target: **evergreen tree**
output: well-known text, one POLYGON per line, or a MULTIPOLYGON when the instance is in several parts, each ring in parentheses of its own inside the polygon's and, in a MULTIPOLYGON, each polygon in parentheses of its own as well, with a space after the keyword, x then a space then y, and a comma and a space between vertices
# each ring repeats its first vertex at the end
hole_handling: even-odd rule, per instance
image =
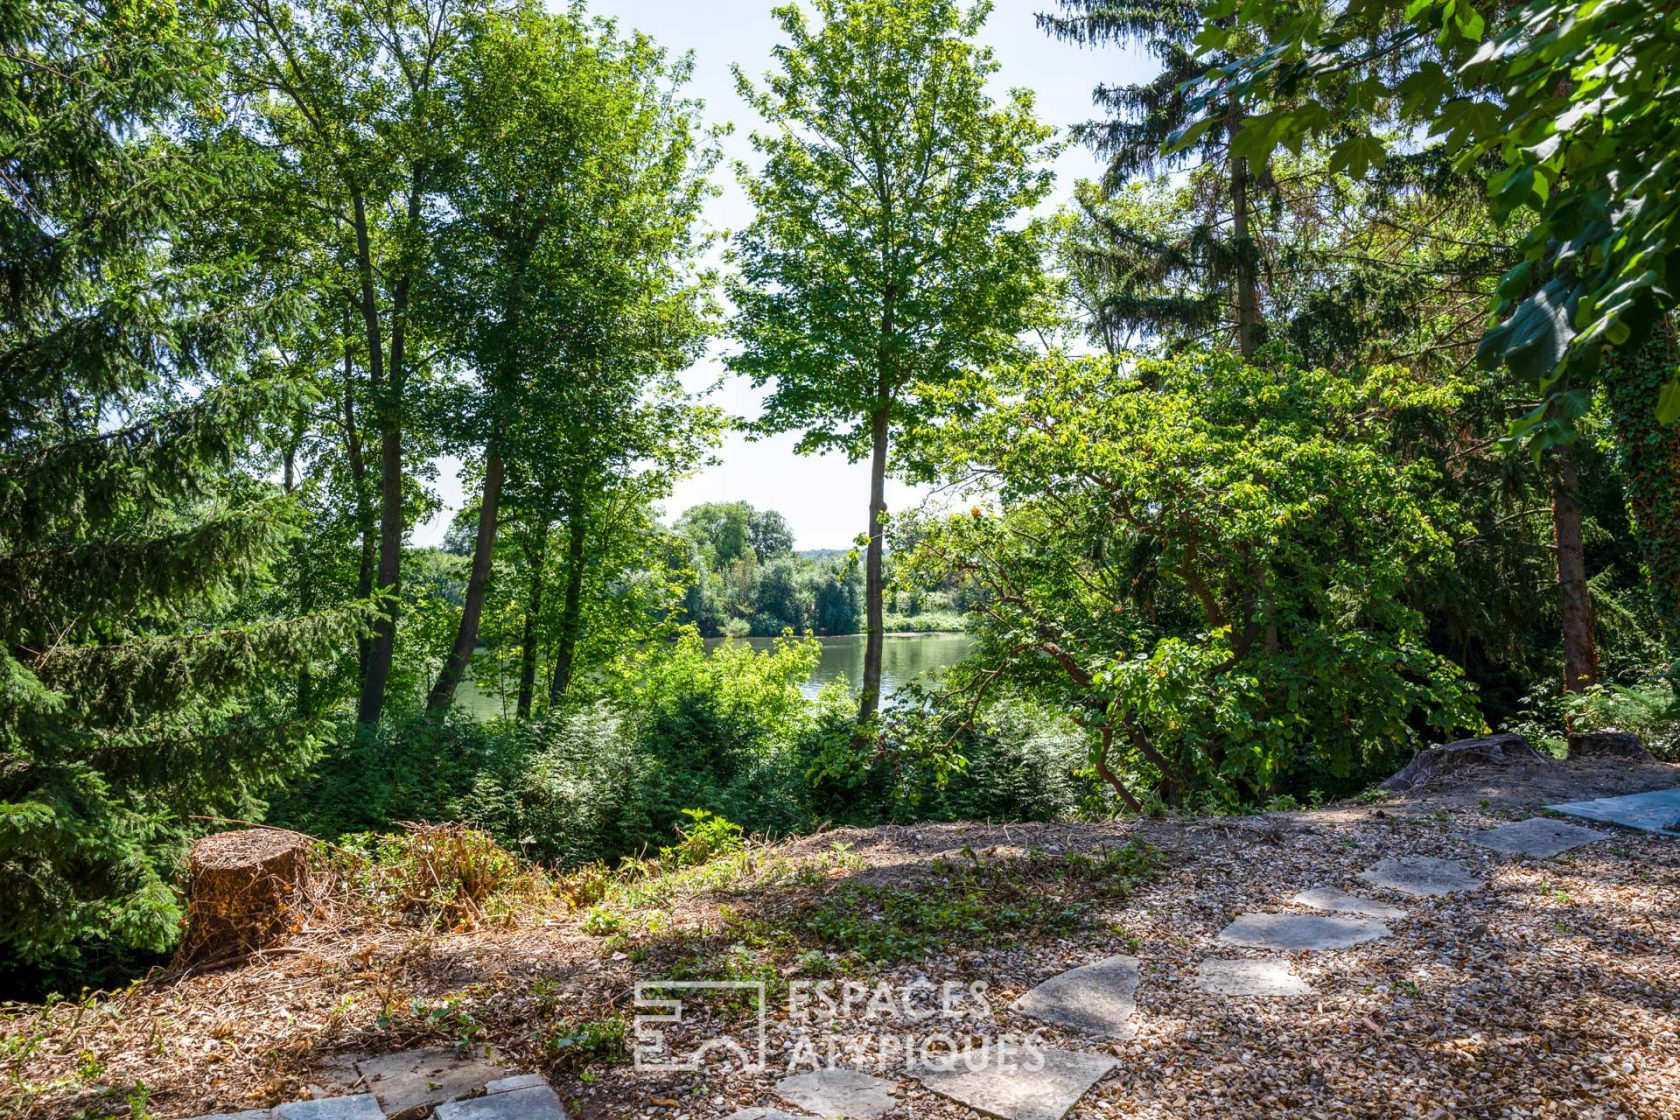
POLYGON ((196 146, 172 107, 213 102, 218 58, 189 7, 26 0, 0 18, 0 178, 8 196, 0 223, 0 708, 0 887, 9 903, 0 919, 0 958, 31 968, 51 967, 92 948, 163 950, 174 938, 179 911, 165 877, 196 814, 244 813, 261 787, 296 772, 311 758, 316 712, 297 708, 296 680, 314 652, 354 642, 357 612, 262 620, 235 615, 235 593, 258 582, 286 533, 288 503, 276 487, 237 469, 255 435, 299 406, 299 391, 285 379, 238 377, 263 320, 217 302, 203 269, 176 267, 170 239, 183 214, 214 203, 236 176, 212 147, 196 146))

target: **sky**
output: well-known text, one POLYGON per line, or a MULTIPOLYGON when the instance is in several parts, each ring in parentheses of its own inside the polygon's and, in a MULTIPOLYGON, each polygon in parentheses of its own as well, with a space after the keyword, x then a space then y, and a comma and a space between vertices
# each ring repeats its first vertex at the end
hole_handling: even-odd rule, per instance
MULTIPOLYGON (((753 161, 749 135, 763 124, 736 93, 730 65, 738 63, 755 81, 770 69, 781 32, 769 12, 778 0, 593 0, 588 10, 649 34, 675 54, 692 52, 696 68, 688 93, 704 102, 709 123, 732 123, 734 131, 722 141, 724 159, 715 177, 722 193, 709 203, 705 217, 712 229, 742 229, 752 213, 730 167, 735 159, 753 161)), ((798 549, 846 548, 867 527, 867 464, 848 464, 842 455, 800 456, 794 452, 797 433, 753 441, 732 433, 717 453, 718 462, 680 481, 664 507, 669 518, 700 502, 742 500, 781 512, 791 523, 798 549)), ((1101 83, 1127 83, 1148 78, 1153 68, 1140 52, 1112 47, 1085 49, 1051 39, 1035 26, 1034 13, 1052 7, 1055 0, 998 0, 980 36, 1001 66, 993 81, 997 95, 1014 86, 1034 90, 1038 118, 1061 129, 1092 117, 1092 90, 1101 83)), ((737 415, 755 416, 760 396, 746 380, 727 376, 720 362, 729 345, 722 339, 684 378, 692 392, 718 385, 708 400, 737 415)), ((455 460, 439 460, 438 488, 446 508, 412 534, 416 545, 437 545, 463 500, 455 460)), ((1086 148, 1069 144, 1056 163, 1057 185, 1046 207, 1053 209, 1071 196, 1075 180, 1096 177, 1101 165, 1086 148)), ((921 502, 925 491, 889 479, 887 497, 889 512, 921 502)))

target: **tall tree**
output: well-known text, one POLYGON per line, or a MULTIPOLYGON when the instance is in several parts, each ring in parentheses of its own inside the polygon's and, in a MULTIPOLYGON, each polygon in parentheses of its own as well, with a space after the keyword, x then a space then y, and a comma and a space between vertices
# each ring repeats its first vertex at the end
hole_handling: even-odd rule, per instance
POLYGON ((1017 220, 1046 196, 1052 180, 1045 163, 1051 132, 1034 119, 1031 94, 1017 89, 999 106, 984 89, 997 64, 973 40, 990 9, 984 0, 965 11, 951 0, 816 0, 817 28, 797 5, 774 9, 788 43, 777 51, 781 68, 757 87, 737 70, 738 89, 771 129, 752 138, 763 170, 739 172, 757 214, 735 243, 740 272, 731 288, 741 349, 728 363, 758 386, 772 384, 758 431, 802 431, 801 453, 835 450, 870 463, 866 590, 867 642, 859 708, 860 729, 872 720, 879 705, 883 620, 884 489, 894 437, 911 434, 934 417, 923 391, 1015 350, 1018 336, 1043 309, 1038 227, 1017 220))
MULTIPOLYGON (((412 306, 435 254, 435 207, 452 140, 441 87, 445 65, 459 38, 460 11, 453 0, 399 0, 367 6, 324 0, 234 0, 227 12, 234 48, 233 90, 241 97, 240 123, 291 174, 300 203, 330 215, 333 253, 357 338, 342 351, 347 364, 355 355, 365 362, 366 396, 372 407, 374 469, 358 467, 376 477, 377 540, 369 588, 385 606, 363 659, 358 719, 375 723, 384 710, 395 650, 405 515, 405 449, 419 372, 425 368, 424 324, 417 340, 412 306)), ((364 463, 359 445, 351 462, 364 463)))
POLYGON ((299 772, 311 758, 318 710, 297 711, 296 680, 317 653, 353 644, 359 610, 252 622, 234 615, 234 593, 258 584, 288 533, 290 498, 240 467, 262 431, 284 429, 310 393, 283 369, 251 369, 252 349, 279 336, 271 309, 218 300, 243 260, 222 261, 220 272, 178 256, 181 223, 230 196, 243 177, 214 147, 194 144, 180 107, 215 102, 221 55, 192 5, 147 8, 33 0, 0 18, 0 262, 0 790, 0 887, 10 902, 0 920, 0 955, 9 965, 48 966, 90 947, 164 949, 175 937, 179 908, 165 880, 198 813, 240 813, 264 787, 299 772))
MULTIPOLYGON (((451 69, 449 103, 462 143, 445 191, 455 217, 441 233, 449 278, 439 285, 440 319, 450 323, 451 343, 479 375, 468 433, 486 461, 467 597, 451 650, 427 700, 433 710, 448 708, 475 646, 492 567, 503 483, 525 487, 535 510, 566 506, 572 535, 563 551, 572 567, 582 566, 590 492, 623 466, 622 451, 639 444, 641 407, 655 380, 686 361, 704 332, 692 270, 697 216, 713 156, 698 144, 694 104, 678 95, 689 71, 642 35, 620 38, 610 24, 588 24, 580 8, 552 16, 533 3, 475 19, 451 69)), ((574 581, 568 576, 564 602, 576 602, 574 581)))
POLYGON ((1194 155, 1204 204, 1181 212, 1182 221, 1161 229, 1118 221, 1096 192, 1084 192, 1076 200, 1093 235, 1080 245, 1091 266, 1110 273, 1098 314, 1109 331, 1145 330, 1169 337, 1198 337, 1218 327, 1247 358, 1262 342, 1261 265, 1254 228, 1258 198, 1273 185, 1265 160, 1253 161, 1235 142, 1250 111, 1244 102, 1234 98, 1220 105, 1221 123, 1200 133, 1193 146, 1169 151, 1166 143, 1194 119, 1183 85, 1205 71, 1209 62, 1197 54, 1196 40, 1202 24, 1197 0, 1125 2, 1114 0, 1059 0, 1060 14, 1039 14, 1039 26, 1055 37, 1084 46, 1143 44, 1162 69, 1148 83, 1097 87, 1093 101, 1111 116, 1075 127, 1074 135, 1109 160, 1104 193, 1115 194, 1135 179, 1183 166, 1194 155))

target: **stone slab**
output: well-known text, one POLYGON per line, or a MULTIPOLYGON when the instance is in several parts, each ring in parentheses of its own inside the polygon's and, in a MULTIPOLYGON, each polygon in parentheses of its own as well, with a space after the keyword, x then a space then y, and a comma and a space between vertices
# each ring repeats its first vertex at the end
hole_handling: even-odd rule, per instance
POLYGON ((1280 960, 1210 959, 1199 963, 1196 985, 1199 990, 1212 994, 1238 997, 1261 996, 1297 996, 1313 994, 1313 988, 1293 973, 1288 963, 1280 960))
POLYGON ((385 1113, 372 1093, 354 1095, 290 1102, 278 1106, 272 1114, 279 1120, 385 1120, 385 1113))
POLYGON ((1119 1064, 1113 1057, 1040 1048, 1034 1051, 1014 1050, 1002 1061, 1003 1051, 994 1051, 978 1070, 970 1069, 965 1056, 959 1055, 950 1069, 919 1068, 914 1075, 930 1090, 983 1113, 1006 1120, 1061 1120, 1098 1080, 1119 1064))
POLYGON ((1388 936, 1391 932, 1385 924, 1375 918, 1334 915, 1312 915, 1250 913, 1240 915, 1217 935, 1217 940, 1226 944, 1283 951, 1339 949, 1388 936))
POLYGON ((1484 882, 1473 875, 1465 865, 1457 861, 1421 856, 1408 856, 1382 860, 1357 876, 1362 880, 1373 885, 1417 896, 1432 897, 1483 887, 1484 882))
POLYGON ((1373 918, 1396 919, 1405 917, 1407 912, 1402 908, 1389 903, 1351 894, 1329 887, 1318 887, 1301 891, 1290 899, 1291 903, 1321 910, 1360 915, 1373 918))
POLYGON ((1566 815, 1630 828, 1665 836, 1680 837, 1680 788, 1550 805, 1546 809, 1566 815))
POLYGON ((485 1084, 484 1089, 487 1094, 491 1094, 527 1088, 540 1087, 548 1084, 542 1074, 530 1073, 492 1080, 485 1084))
POLYGON ((437 1107, 434 1120, 569 1120, 558 1096, 552 1088, 545 1084, 471 1098, 451 1101, 437 1107))
POLYGON ((478 1094, 489 1081, 507 1077, 510 1071, 504 1067, 480 1058, 463 1058, 452 1049, 415 1049, 357 1059, 356 1066, 366 1089, 375 1095, 386 1116, 392 1120, 407 1120, 423 1116, 438 1105, 459 1097, 478 1094))
POLYGON ((244 1110, 232 1113, 210 1114, 189 1118, 189 1120, 272 1120, 273 1114, 272 1110, 261 1109, 259 1110, 244 1110))
POLYGON ((786 1078, 776 1083, 775 1094, 804 1111, 823 1117, 843 1117, 849 1120, 873 1120, 896 1106, 898 1100, 889 1092, 894 1084, 858 1071, 834 1068, 824 1068, 786 1078))
POLYGON ((725 1119, 728 1120, 810 1120, 806 1117, 800 1117, 772 1108, 761 1108, 740 1109, 725 1119))
POLYGON ((1115 956, 1052 977, 1029 991, 1011 1006, 1019 1013, 1087 1034, 1122 1040, 1131 1038, 1137 1031, 1131 1020, 1136 1010, 1135 994, 1139 981, 1139 963, 1137 957, 1115 956))
POLYGON ((1577 825, 1540 817, 1535 817, 1471 834, 1468 839, 1479 845, 1506 854, 1539 858, 1548 858, 1581 846, 1609 838, 1609 834, 1577 825))

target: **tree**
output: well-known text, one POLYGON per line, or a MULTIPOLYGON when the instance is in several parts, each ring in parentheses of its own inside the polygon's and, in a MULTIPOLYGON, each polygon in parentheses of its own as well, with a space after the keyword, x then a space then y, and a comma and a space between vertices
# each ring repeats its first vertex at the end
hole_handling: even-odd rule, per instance
POLYGON ((1231 354, 1143 360, 1121 372, 1105 361, 1053 355, 1042 361, 953 384, 946 391, 978 406, 974 421, 942 431, 937 447, 948 475, 991 480, 998 511, 978 507, 930 525, 909 561, 923 578, 973 577, 990 593, 978 608, 979 657, 953 692, 971 706, 1004 685, 1037 690, 1076 715, 1093 732, 1093 766, 1130 807, 1141 810, 1145 791, 1176 803, 1202 795, 1229 804, 1275 795, 1350 787, 1414 747, 1423 726, 1447 731, 1481 724, 1457 666, 1427 648, 1424 620, 1405 600, 1410 583, 1451 562, 1456 510, 1432 496, 1438 477, 1426 463, 1408 463, 1382 448, 1394 415, 1420 402, 1420 392, 1398 366, 1340 373, 1250 366, 1231 354))
POLYGON ((1114 0, 1059 0, 1061 15, 1039 14, 1039 26, 1055 37, 1084 46, 1141 42, 1163 68, 1149 83, 1095 89, 1094 100, 1112 116, 1076 127, 1073 135, 1110 160, 1103 191, 1081 190, 1075 202, 1091 235, 1073 244, 1087 267, 1107 274, 1097 314, 1109 334, 1141 329, 1207 344, 1209 332, 1222 328, 1244 356, 1253 356, 1264 336, 1261 301, 1262 270, 1253 225, 1257 218, 1256 195, 1276 188, 1265 160, 1254 161, 1234 143, 1250 110, 1244 101, 1233 98, 1219 105, 1220 127, 1203 130, 1193 147, 1168 148, 1166 143, 1194 119, 1183 88, 1210 64, 1195 51, 1201 21, 1196 0, 1121 2, 1114 0), (1181 167, 1194 155, 1200 205, 1178 209, 1173 225, 1154 229, 1146 222, 1121 220, 1100 198, 1118 193, 1136 178, 1181 167))
MULTIPOLYGON (((234 123, 248 131, 255 147, 271 152, 287 176, 294 203, 331 216, 326 228, 340 292, 353 324, 346 333, 343 358, 348 368, 354 354, 366 363, 365 389, 377 440, 375 479, 377 547, 365 546, 368 595, 376 593, 388 612, 380 619, 363 657, 358 719, 375 723, 384 710, 396 646, 402 551, 406 527, 405 450, 427 342, 414 317, 414 301, 433 260, 436 197, 452 140, 440 87, 447 58, 458 42, 460 13, 451 0, 399 0, 383 5, 361 6, 321 0, 235 0, 226 11, 233 64, 230 85, 240 104, 234 123)), ((352 419, 353 393, 346 397, 345 421, 353 471, 369 472, 352 419)), ((371 509, 364 523, 371 537, 375 527, 371 509)))
POLYGON ((0 792, 0 885, 10 903, 0 921, 0 945, 9 964, 46 968, 91 948, 163 950, 175 939, 179 910, 166 878, 199 813, 242 813, 262 790, 300 772, 313 756, 320 709, 297 707, 296 680, 318 654, 354 644, 360 610, 255 620, 236 616, 237 594, 260 584, 291 530, 291 498, 239 467, 257 438, 283 428, 309 402, 310 384, 281 370, 253 368, 251 355, 280 334, 271 310, 218 301, 242 259, 209 269, 179 256, 180 225, 234 193, 243 176, 212 147, 193 144, 181 106, 214 101, 222 60, 193 6, 145 10, 38 0, 0 19, 0 175, 8 201, 0 221, 0 369, 0 792))
MULTIPOLYGON (((1221 108, 1234 100, 1276 98, 1279 107, 1245 125, 1244 147, 1259 154, 1317 137, 1334 137, 1336 162, 1357 176, 1388 156, 1383 130, 1439 137, 1461 168, 1484 171, 1492 207, 1501 218, 1529 215, 1521 252, 1490 302, 1497 323, 1484 337, 1483 359, 1504 362, 1546 395, 1524 424, 1544 442, 1567 441, 1569 422, 1584 412, 1584 387, 1600 367, 1604 346, 1638 349, 1661 314, 1675 307, 1680 257, 1680 167, 1672 158, 1680 115, 1674 104, 1680 75, 1680 39, 1673 12, 1640 0, 1531 0, 1506 9, 1483 10, 1456 0, 1416 0, 1396 20, 1393 5, 1368 0, 1331 7, 1280 0, 1213 0, 1202 7, 1197 45, 1205 51, 1206 80, 1191 106, 1197 117, 1175 141, 1186 146, 1222 123, 1221 108)), ((1665 424, 1680 418, 1680 369, 1674 369, 1651 402, 1665 424)))
POLYGON ((752 548, 761 560, 766 561, 791 554, 794 546, 794 537, 791 526, 782 514, 774 510, 753 510, 749 517, 749 537, 752 548))
POLYGON ((1044 288, 1037 226, 1017 219, 1046 196, 1052 179, 1044 163, 1051 131, 1034 121, 1030 94, 1016 89, 1000 107, 984 91, 997 63, 972 41, 990 8, 984 1, 964 12, 951 0, 817 0, 818 28, 794 5, 774 10, 789 43, 778 52, 781 67, 760 89, 738 72, 737 88, 772 129, 752 139, 765 161, 759 174, 739 171, 757 214, 734 244, 739 273, 731 288, 741 349, 728 364, 759 387, 772 383, 758 431, 803 431, 800 452, 841 451, 853 462, 868 456, 871 480, 865 569, 867 636, 859 709, 860 729, 873 719, 879 703, 883 622, 884 485, 895 435, 913 434, 936 416, 927 403, 926 390, 1017 350, 1017 335, 1039 316, 1044 288))
POLYGON ((473 19, 450 70, 449 99, 462 147, 443 188, 456 217, 439 233, 448 274, 439 292, 455 349, 478 375, 466 437, 485 454, 478 524, 466 600, 452 647, 427 701, 430 709, 447 709, 472 655, 490 579, 504 482, 524 490, 537 507, 563 508, 568 522, 566 616, 553 698, 564 692, 575 633, 591 498, 625 463, 626 440, 646 442, 644 398, 650 382, 687 358, 706 330, 698 303, 702 288, 688 275, 697 243, 693 232, 712 156, 695 143, 694 105, 676 96, 688 73, 642 35, 619 39, 609 24, 587 25, 580 9, 556 16, 528 4, 473 19))

